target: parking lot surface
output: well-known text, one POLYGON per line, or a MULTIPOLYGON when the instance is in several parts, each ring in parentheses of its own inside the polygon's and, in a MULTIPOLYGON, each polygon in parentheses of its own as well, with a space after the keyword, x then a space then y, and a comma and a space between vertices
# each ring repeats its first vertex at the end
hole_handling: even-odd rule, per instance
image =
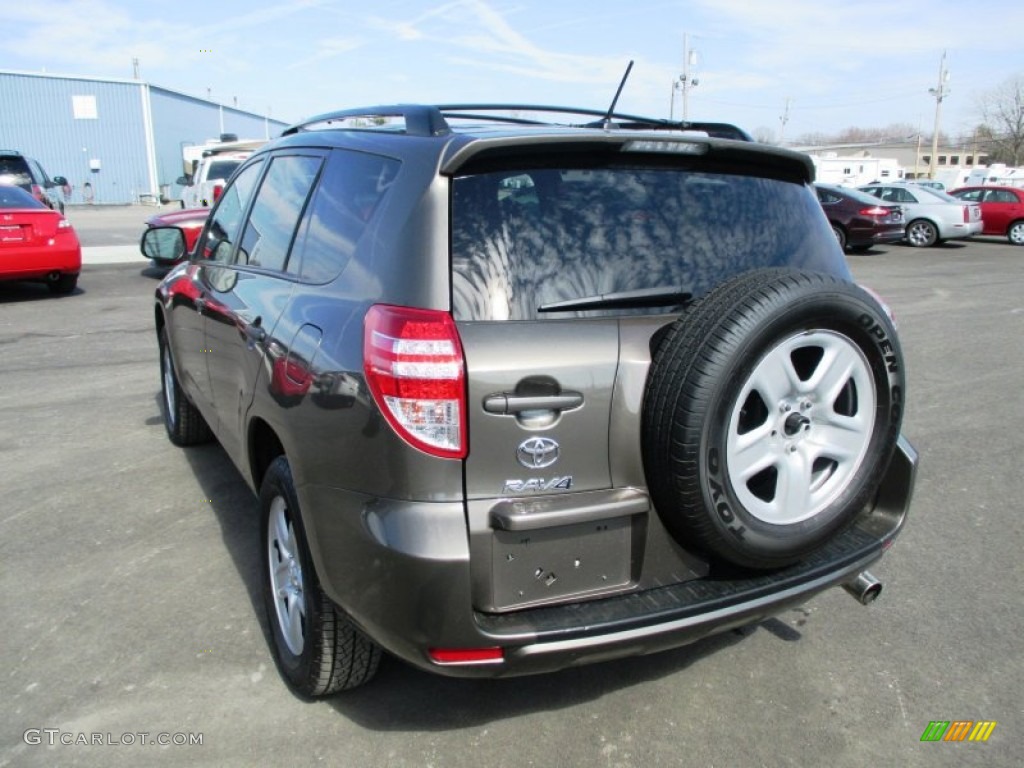
MULTIPOLYGON (((4 491, 0 519, 0 609, 5 620, 0 655, 0 766, 241 765, 445 766, 1017 766, 1024 751, 1021 583, 1024 579, 1023 473, 1024 437, 1024 250, 992 238, 928 249, 893 246, 850 257, 855 276, 885 297, 897 314, 909 371, 908 407, 903 428, 923 457, 907 530, 873 572, 886 585, 880 600, 866 609, 835 589, 774 620, 679 650, 540 676, 496 681, 465 681, 432 676, 387 658, 373 684, 332 700, 310 703, 293 698, 277 674, 267 646, 260 594, 255 500, 217 445, 182 451, 169 443, 162 427, 152 293, 160 274, 141 263, 86 267, 75 295, 52 299, 44 286, 0 284, 0 469, 4 491), (987 743, 921 742, 930 721, 996 721, 987 743)), ((124 228, 136 242, 143 217, 112 228, 96 224, 94 246, 124 228)))

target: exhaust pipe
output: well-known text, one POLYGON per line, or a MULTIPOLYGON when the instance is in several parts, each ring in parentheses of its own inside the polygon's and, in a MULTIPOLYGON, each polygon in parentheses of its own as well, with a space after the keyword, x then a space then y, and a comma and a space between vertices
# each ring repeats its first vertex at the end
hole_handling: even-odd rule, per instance
POLYGON ((863 605, 868 605, 872 602, 881 594, 882 588, 882 583, 880 582, 867 571, 863 571, 852 580, 842 584, 843 589, 847 592, 863 605))

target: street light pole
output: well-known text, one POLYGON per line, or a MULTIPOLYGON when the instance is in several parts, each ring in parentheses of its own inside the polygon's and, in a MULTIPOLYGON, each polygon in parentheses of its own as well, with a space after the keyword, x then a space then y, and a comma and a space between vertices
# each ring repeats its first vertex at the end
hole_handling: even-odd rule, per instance
POLYGON ((936 171, 941 111, 941 105, 944 98, 949 92, 948 83, 950 74, 945 65, 946 61, 946 53, 944 50, 940 62, 937 86, 929 89, 929 93, 936 99, 935 119, 932 140, 932 148, 929 166, 929 178, 934 180, 936 171))

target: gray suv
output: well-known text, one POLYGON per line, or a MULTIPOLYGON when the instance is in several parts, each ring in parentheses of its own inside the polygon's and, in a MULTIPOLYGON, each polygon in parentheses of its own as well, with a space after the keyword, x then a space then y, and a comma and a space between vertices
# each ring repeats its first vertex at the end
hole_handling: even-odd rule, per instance
MULTIPOLYGON (((866 605, 882 587, 865 569, 881 557, 903 526, 917 469, 917 453, 899 433, 906 389, 900 345, 887 308, 854 282, 811 185, 814 168, 804 155, 754 144, 739 129, 545 107, 384 106, 322 115, 294 128, 250 157, 227 184, 187 262, 170 271, 155 293, 165 427, 172 442, 187 446, 216 437, 259 498, 265 602, 277 666, 294 691, 314 697, 358 686, 374 676, 383 650, 421 668, 451 675, 489 677, 533 673, 674 647, 773 615, 840 584, 866 605)), ((149 258, 177 259, 185 249, 182 230, 166 227, 146 231, 141 245, 149 258)))

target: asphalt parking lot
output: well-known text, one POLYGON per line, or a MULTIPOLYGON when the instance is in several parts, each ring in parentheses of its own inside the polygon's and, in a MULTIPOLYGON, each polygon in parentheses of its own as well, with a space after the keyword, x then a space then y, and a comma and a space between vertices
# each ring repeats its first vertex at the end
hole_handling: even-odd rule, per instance
MULTIPOLYGON (((495 681, 465 681, 432 676, 388 659, 370 686, 332 700, 308 704, 292 696, 276 673, 266 642, 259 588, 254 499, 218 446, 179 450, 166 439, 161 421, 152 293, 160 274, 142 261, 85 267, 76 294, 53 299, 44 286, 0 284, 0 612, 4 618, 0 660, 0 765, 114 765, 565 766, 1019 766, 1024 749, 1024 612, 1019 589, 1024 578, 1024 471, 1024 249, 993 238, 926 249, 892 246, 849 257, 855 275, 886 298, 897 314, 909 372, 905 432, 923 456, 911 520, 890 554, 872 571, 886 585, 882 598, 866 609, 835 589, 776 619, 679 650, 537 677, 495 681), (985 720, 997 723, 987 743, 920 742, 929 721, 985 720)), ((153 209, 69 212, 88 247, 132 244, 153 209)))

